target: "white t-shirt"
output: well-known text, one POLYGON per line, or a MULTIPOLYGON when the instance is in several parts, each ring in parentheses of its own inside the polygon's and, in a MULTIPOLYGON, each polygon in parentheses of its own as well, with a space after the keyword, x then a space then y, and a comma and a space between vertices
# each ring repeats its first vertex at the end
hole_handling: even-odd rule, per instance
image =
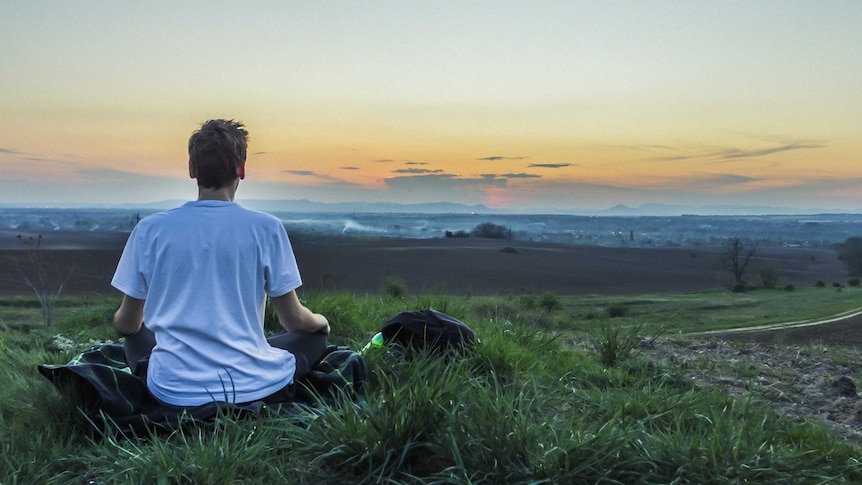
POLYGON ((301 280, 291 245, 281 222, 271 215, 246 209, 233 202, 217 201, 194 201, 175 209, 145 217, 135 227, 126 245, 112 281, 113 286, 130 297, 144 300, 144 322, 155 334, 156 343, 149 361, 147 384, 154 396, 166 403, 179 406, 194 406, 213 401, 248 402, 263 398, 292 383, 296 361, 290 352, 269 346, 264 335, 263 322, 266 296, 281 296, 299 287, 301 280))

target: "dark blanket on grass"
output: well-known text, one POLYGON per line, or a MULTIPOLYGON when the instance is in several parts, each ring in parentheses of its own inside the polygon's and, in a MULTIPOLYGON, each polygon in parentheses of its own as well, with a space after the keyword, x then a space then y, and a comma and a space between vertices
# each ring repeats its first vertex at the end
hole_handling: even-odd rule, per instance
POLYGON ((264 411, 287 412, 332 404, 345 396, 356 402, 362 401, 362 387, 367 378, 367 371, 361 355, 345 347, 330 346, 322 360, 314 366, 306 377, 297 382, 295 401, 274 409, 259 401, 240 405, 224 402, 213 402, 195 407, 171 408, 160 405, 146 389, 145 378, 134 375, 125 360, 123 346, 118 344, 104 344, 95 346, 73 358, 69 363, 61 365, 38 365, 39 372, 50 381, 63 393, 71 398, 98 432, 114 434, 120 433, 135 436, 145 436, 152 431, 170 431, 189 421, 207 422, 225 413, 237 416, 257 415, 264 411))

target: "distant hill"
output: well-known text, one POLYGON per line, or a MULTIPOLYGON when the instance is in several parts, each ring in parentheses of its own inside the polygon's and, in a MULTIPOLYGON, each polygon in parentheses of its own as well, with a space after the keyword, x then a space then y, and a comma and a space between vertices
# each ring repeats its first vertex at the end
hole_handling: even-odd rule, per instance
MULTIPOLYGON (((574 209, 520 210, 492 209, 482 204, 470 205, 446 202, 408 204, 379 202, 361 202, 327 203, 304 200, 238 200, 241 204, 249 208, 270 212, 322 212, 345 213, 413 213, 446 214, 553 214, 615 216, 673 216, 692 215, 715 216, 754 215, 781 215, 794 214, 805 215, 835 213, 860 213, 860 210, 850 211, 842 211, 819 209, 796 209, 787 207, 767 206, 718 205, 710 206, 691 206, 660 204, 648 204, 632 207, 620 204, 610 208, 590 211, 574 209)), ((176 202, 165 207, 174 207, 182 202, 176 202)))
POLYGON ((860 210, 847 211, 819 209, 802 209, 772 206, 744 206, 738 205, 691 206, 656 204, 646 204, 636 207, 620 204, 610 208, 591 212, 590 215, 605 216, 679 216, 688 215, 711 216, 775 215, 787 215, 791 214, 802 215, 827 214, 831 213, 840 214, 858 214, 860 210))
MULTIPOLYGON (((447 202, 405 204, 399 203, 373 202, 351 202, 335 203, 315 202, 304 199, 296 200, 282 200, 248 199, 237 198, 237 202, 248 208, 267 212, 342 213, 424 213, 447 214, 468 214, 472 213, 505 214, 512 211, 493 209, 481 204, 469 205, 447 202)), ((147 203, 95 204, 86 205, 76 204, 49 204, 45 205, 21 204, 0 204, 0 209, 4 208, 17 209, 25 208, 42 209, 46 208, 67 209, 79 209, 83 208, 102 209, 125 209, 149 211, 156 211, 170 209, 184 204, 187 200, 174 199, 147 203)))
MULTIPOLYGON (((715 205, 705 206, 695 206, 664 204, 645 204, 634 207, 621 204, 605 209, 550 208, 542 209, 494 209, 481 204, 470 205, 448 202, 420 203, 360 202, 348 202, 332 203, 311 201, 306 199, 288 200, 244 199, 240 197, 236 200, 245 207, 268 212, 329 213, 412 213, 439 214, 483 214, 506 215, 552 214, 590 216, 623 217, 654 216, 668 217, 689 215, 704 216, 752 216, 775 215, 858 214, 862 213, 862 209, 842 210, 815 208, 802 209, 776 206, 715 205)), ((148 212, 170 209, 181 205, 187 201, 178 199, 146 203, 98 204, 83 205, 79 204, 51 204, 43 205, 23 204, 0 204, 0 209, 37 208, 81 209, 85 208, 104 209, 127 209, 148 212)))
POLYGON ((491 209, 482 204, 468 205, 446 202, 408 204, 375 202, 322 203, 304 200, 237 200, 245 207, 268 212, 328 212, 349 213, 353 212, 372 213, 494 213, 505 212, 491 209))

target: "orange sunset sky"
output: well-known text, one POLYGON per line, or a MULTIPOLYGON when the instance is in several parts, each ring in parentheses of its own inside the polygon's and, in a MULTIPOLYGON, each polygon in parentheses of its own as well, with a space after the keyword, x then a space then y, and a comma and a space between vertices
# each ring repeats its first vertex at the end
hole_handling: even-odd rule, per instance
POLYGON ((104 1, 64 2, 12 0, 0 4, 0 204, 95 206, 195 198, 196 190, 186 171, 188 135, 208 118, 233 118, 245 122, 251 134, 247 175, 237 199, 307 199, 320 202, 374 201, 412 203, 445 201, 527 211, 566 212, 648 204, 765 206, 791 209, 862 210, 862 1, 508 1, 140 2, 104 1))

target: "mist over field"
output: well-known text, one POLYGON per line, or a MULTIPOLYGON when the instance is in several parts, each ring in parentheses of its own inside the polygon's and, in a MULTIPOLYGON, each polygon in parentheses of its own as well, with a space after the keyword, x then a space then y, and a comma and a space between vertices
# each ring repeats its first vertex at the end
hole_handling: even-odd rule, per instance
MULTIPOLYGON (((448 235, 466 235, 479 224, 490 222, 511 229, 513 240, 618 247, 690 247, 719 245, 729 237, 738 237, 758 242, 762 246, 825 248, 862 233, 862 214, 848 214, 729 216, 686 215, 682 216, 593 216, 481 213, 394 213, 372 212, 293 212, 270 211, 282 220, 289 234, 298 238, 304 235, 334 237, 345 236, 420 239, 444 238, 448 235)), ((127 233, 133 228, 137 220, 156 210, 114 209, 32 209, 6 208, 0 214, 0 247, 13 249, 20 244, 14 240, 17 235, 57 234, 68 231, 98 233, 127 233)), ((46 238, 46 245, 57 238, 46 238)))

